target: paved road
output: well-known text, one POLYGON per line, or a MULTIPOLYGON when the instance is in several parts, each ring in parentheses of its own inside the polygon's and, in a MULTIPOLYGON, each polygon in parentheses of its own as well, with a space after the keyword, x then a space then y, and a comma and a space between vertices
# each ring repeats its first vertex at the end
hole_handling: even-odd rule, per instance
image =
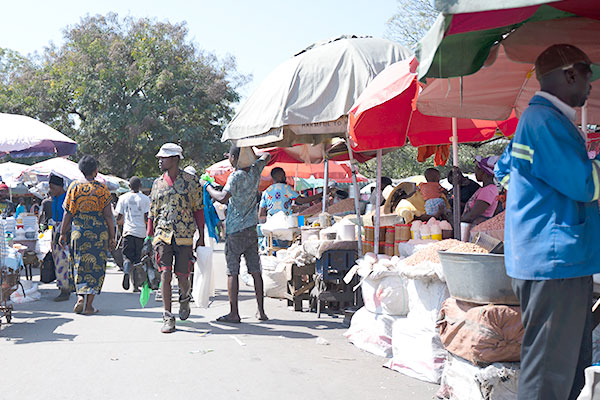
POLYGON ((102 312, 93 316, 74 315, 72 311, 74 300, 57 304, 50 300, 57 294, 54 284, 41 285, 41 301, 16 306, 12 325, 1 324, 0 347, 1 372, 0 399, 173 399, 178 398, 237 399, 399 399, 419 400, 432 398, 438 386, 418 381, 381 367, 383 359, 357 349, 343 338, 342 320, 325 315, 319 320, 314 313, 290 311, 284 301, 266 299, 266 310, 272 320, 260 323, 255 317, 255 303, 252 290, 242 284, 241 303, 242 324, 235 326, 213 323, 214 319, 228 311, 222 251, 217 251, 214 258, 217 275, 217 297, 208 310, 193 308, 189 321, 177 321, 178 331, 169 335, 161 334, 161 307, 152 297, 146 309, 141 309, 138 295, 124 292, 120 287, 122 274, 117 270, 109 270, 102 294, 94 304, 102 312), (317 344, 318 337, 326 339, 330 345, 317 344))

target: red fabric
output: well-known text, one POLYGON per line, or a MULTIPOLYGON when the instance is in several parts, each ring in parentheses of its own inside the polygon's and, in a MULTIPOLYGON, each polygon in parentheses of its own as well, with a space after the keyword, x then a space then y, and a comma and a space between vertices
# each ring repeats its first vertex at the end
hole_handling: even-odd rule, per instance
POLYGON ((539 6, 531 6, 527 7, 511 9, 497 10, 458 14, 454 14, 449 28, 447 30, 445 36, 462 33, 498 28, 519 23, 531 17, 537 10, 539 6))
MULTIPOLYGON (((416 78, 417 60, 413 58, 396 63, 382 71, 365 90, 352 107, 349 113, 349 132, 354 148, 358 151, 370 151, 381 149, 402 147, 408 138, 413 146, 418 147, 432 145, 451 144, 451 118, 426 116, 418 111, 415 106, 420 88, 416 78)), ((479 120, 458 119, 458 142, 479 142, 491 139, 499 127, 506 137, 512 135, 516 129, 518 121, 514 115, 508 120, 499 122, 479 120)), ((447 158, 444 150, 440 150, 437 159, 438 165, 444 165, 447 158)))
POLYGON ((437 166, 445 166, 449 158, 450 149, 450 145, 427 145, 418 147, 417 162, 425 162, 429 158, 435 154, 434 165, 437 166))
POLYGON ((431 199, 440 198, 443 193, 443 189, 439 183, 440 182, 423 182, 418 186, 421 193, 426 201, 431 199))
MULTIPOLYGON (((278 167, 283 168, 287 177, 287 183, 293 186, 294 182, 293 178, 295 177, 307 179, 313 176, 318 179, 324 179, 324 163, 319 164, 291 163, 281 163, 279 162, 265 167, 262 172, 258 190, 263 191, 273 183, 270 174, 272 169, 278 167)), ((329 178, 339 183, 348 183, 352 181, 351 169, 348 163, 331 161, 329 164, 329 178)), ((235 170, 230 165, 228 160, 224 160, 206 169, 207 173, 214 178, 217 184, 224 186, 228 177, 235 170)), ((366 177, 360 174, 356 174, 358 182, 367 181, 366 177)))
MULTIPOLYGON (((524 21, 533 16, 540 6, 536 5, 527 7, 487 11, 459 14, 454 14, 449 27, 446 32, 445 36, 456 34, 497 28, 516 24, 524 21)), ((600 9, 595 1, 585 0, 564 0, 557 2, 549 3, 546 5, 556 9, 572 13, 578 16, 594 19, 600 19, 600 9)))

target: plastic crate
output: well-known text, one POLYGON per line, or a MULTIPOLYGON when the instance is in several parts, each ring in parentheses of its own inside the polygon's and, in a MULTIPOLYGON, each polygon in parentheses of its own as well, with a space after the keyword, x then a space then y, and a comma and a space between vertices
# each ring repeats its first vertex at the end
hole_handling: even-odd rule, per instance
POLYGON ((322 275, 325 282, 332 280, 341 280, 345 275, 354 265, 357 258, 357 250, 330 250, 325 252, 324 252, 321 258, 316 261, 316 272, 322 275))

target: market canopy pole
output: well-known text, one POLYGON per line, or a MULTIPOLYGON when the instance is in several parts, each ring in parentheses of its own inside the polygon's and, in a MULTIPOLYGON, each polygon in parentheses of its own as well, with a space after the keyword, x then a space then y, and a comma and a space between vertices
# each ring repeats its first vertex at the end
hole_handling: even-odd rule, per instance
POLYGON ((382 149, 377 149, 377 162, 376 185, 376 205, 375 209, 374 238, 374 252, 379 255, 379 243, 380 239, 379 234, 380 221, 381 201, 381 180, 382 158, 382 149))
POLYGON ((346 133, 346 143, 348 150, 350 165, 352 176, 352 181, 354 189, 354 202, 357 219, 357 230, 358 232, 354 234, 358 241, 358 248, 359 256, 363 254, 362 240, 361 236, 362 228, 362 217, 361 217, 359 200, 360 192, 357 181, 356 171, 356 167, 350 140, 348 133, 346 133))
MULTIPOLYGON (((461 219, 460 210, 461 212, 460 201, 460 188, 459 177, 457 173, 453 173, 453 213, 454 235, 455 239, 460 240, 461 238, 461 231, 460 227, 461 219)), ((453 167, 458 170, 458 135, 457 118, 453 117, 452 120, 452 139, 453 161, 453 167)))
POLYGON ((324 152, 324 185, 323 192, 322 209, 322 213, 325 213, 327 209, 328 201, 328 196, 329 174, 329 161, 324 152))

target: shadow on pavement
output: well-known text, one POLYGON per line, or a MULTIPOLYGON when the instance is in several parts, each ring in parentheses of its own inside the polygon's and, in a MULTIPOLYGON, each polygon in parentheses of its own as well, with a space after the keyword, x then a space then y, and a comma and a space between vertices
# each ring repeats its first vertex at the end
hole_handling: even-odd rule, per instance
POLYGON ((57 314, 37 312, 27 313, 29 312, 13 312, 13 323, 7 325, 3 324, 0 333, 0 337, 17 344, 22 344, 46 342, 73 341, 77 335, 65 334, 55 332, 58 327, 73 320, 74 319, 62 317, 57 314), (29 321, 20 322, 18 321, 24 317, 29 321))

